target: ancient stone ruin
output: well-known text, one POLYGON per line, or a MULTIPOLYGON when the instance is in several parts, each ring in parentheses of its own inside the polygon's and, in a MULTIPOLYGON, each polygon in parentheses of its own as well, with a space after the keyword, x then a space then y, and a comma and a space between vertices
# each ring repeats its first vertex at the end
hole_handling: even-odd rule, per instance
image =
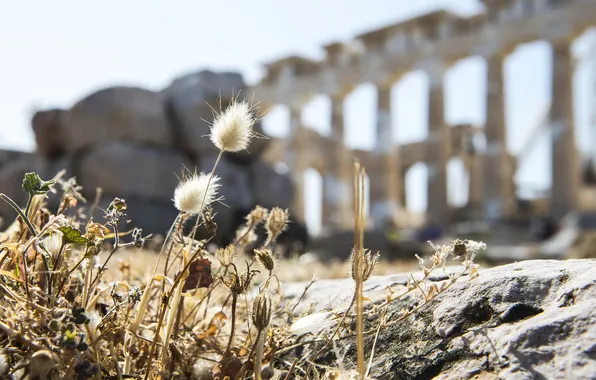
POLYGON ((526 212, 516 197, 514 177, 520 158, 507 151, 503 67, 504 61, 519 45, 544 39, 552 48, 552 103, 545 123, 552 132, 552 187, 549 195, 532 201, 530 214, 548 215, 558 219, 572 210, 595 210, 594 190, 581 181, 581 163, 574 132, 573 87, 574 62, 571 46, 574 39, 596 24, 596 8, 593 0, 482 0, 484 11, 466 17, 441 10, 363 33, 350 40, 334 42, 324 46, 326 58, 319 60, 298 56, 287 57, 266 65, 267 75, 254 89, 256 99, 269 107, 284 106, 289 110, 291 131, 288 138, 273 141, 278 160, 287 161, 298 185, 295 210, 304 210, 303 173, 308 167, 317 170, 323 179, 322 226, 334 229, 352 229, 352 162, 355 157, 366 167, 370 178, 371 216, 377 226, 403 208, 405 203, 404 177, 407 170, 418 162, 425 162, 429 168, 427 199, 429 218, 447 224, 463 212, 473 219, 487 219, 499 222, 517 217, 526 212), (458 61, 472 56, 482 57, 486 62, 486 125, 448 125, 445 120, 444 75, 458 61), (402 146, 392 142, 391 89, 407 72, 421 70, 428 74, 428 139, 402 146), (377 89, 376 147, 371 151, 353 150, 344 145, 344 99, 357 85, 371 82, 377 89), (461 158, 469 177, 468 203, 462 210, 448 203, 447 196, 447 162, 456 155, 461 158), (302 108, 316 95, 327 95, 331 104, 331 135, 323 136, 303 125, 300 117, 302 108))
MULTIPOLYGON (((202 71, 176 79, 168 88, 159 92, 133 87, 113 87, 100 90, 80 100, 69 109, 55 109, 36 112, 31 119, 38 150, 34 153, 0 151, 0 189, 22 206, 26 201, 26 194, 20 189, 25 172, 35 171, 45 179, 51 178, 61 170, 66 169, 66 178, 75 177, 89 203, 93 203, 97 188, 103 189, 98 208, 92 215, 98 221, 102 216, 101 208, 105 209, 114 197, 124 198, 128 205, 128 214, 134 226, 143 228, 146 233, 166 233, 178 213, 172 202, 173 192, 184 169, 210 172, 218 153, 209 139, 210 123, 213 118, 212 107, 219 111, 220 103, 224 108, 233 97, 245 95, 246 86, 241 74, 202 71)), ((290 208, 294 190, 292 181, 288 174, 278 172, 263 160, 262 155, 268 144, 268 139, 255 139, 248 151, 223 155, 216 174, 221 177, 221 194, 225 199, 224 204, 215 204, 219 240, 229 241, 243 217, 255 206, 290 208)), ((0 207, 0 214, 8 225, 16 215, 4 202, 0 207)), ((304 243, 306 232, 300 223, 293 222, 292 228, 304 243)), ((260 123, 254 129, 263 135, 260 123)), ((57 199, 53 199, 49 206, 56 207, 57 199)))

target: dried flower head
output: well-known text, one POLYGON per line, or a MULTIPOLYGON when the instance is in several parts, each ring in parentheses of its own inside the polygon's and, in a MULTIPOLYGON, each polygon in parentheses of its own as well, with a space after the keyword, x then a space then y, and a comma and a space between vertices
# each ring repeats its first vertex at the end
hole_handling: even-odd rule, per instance
POLYGON ((269 249, 255 249, 254 251, 257 258, 264 268, 270 272, 274 269, 276 261, 272 251, 269 249))
POLYGON ((351 277, 355 280, 359 278, 364 282, 369 278, 373 271, 380 258, 380 254, 378 252, 373 255, 370 250, 364 250, 363 254, 354 249, 353 249, 350 257, 351 267, 351 277), (355 254, 362 254, 362 260, 355 260, 355 254))
POLYGON ((254 231, 254 226, 242 225, 236 232, 236 241, 239 246, 244 246, 252 243, 256 241, 258 237, 254 231))
POLYGON ((226 266, 230 265, 233 261, 233 259, 235 251, 235 247, 233 245, 229 245, 224 248, 220 248, 216 249, 216 255, 219 261, 222 266, 226 266))
POLYGON ((231 265, 234 271, 226 278, 222 278, 222 282, 228 287, 233 294, 237 295, 242 294, 246 292, 250 286, 253 278, 260 271, 256 270, 251 270, 247 261, 246 264, 247 270, 239 274, 236 266, 232 263, 231 265))
POLYGON ((248 214, 247 218, 246 218, 249 224, 256 225, 265 220, 268 216, 269 211, 267 209, 258 205, 248 214))
POLYGON ((110 233, 110 230, 102 224, 94 222, 91 218, 85 227, 86 231, 86 233, 82 236, 88 238, 90 238, 97 237, 95 238, 105 239, 105 236, 110 233))
POLYGON ((195 174, 181 181, 174 193, 174 204, 179 211, 193 215, 201 213, 204 207, 215 201, 217 192, 220 185, 218 182, 220 177, 214 175, 210 180, 208 175, 201 173, 199 175, 195 174))
POLYGON ((253 303, 253 309, 252 318, 254 326, 259 330, 263 330, 269 325, 271 317, 271 301, 269 297, 264 292, 260 292, 255 299, 253 303))
POLYGON ((255 135, 253 129, 256 119, 249 104, 243 101, 241 102, 233 101, 224 111, 216 115, 211 131, 210 138, 214 145, 221 151, 234 152, 246 150, 251 140, 255 135))
POLYGON ((287 225, 289 217, 289 212, 287 209, 285 210, 278 207, 274 207, 269 214, 266 227, 270 239, 276 238, 280 233, 284 231, 287 225))
POLYGON ((450 245, 436 245, 428 240, 429 245, 433 248, 434 252, 430 259, 434 267, 438 267, 445 266, 447 259, 450 255, 454 254, 454 247, 450 245))

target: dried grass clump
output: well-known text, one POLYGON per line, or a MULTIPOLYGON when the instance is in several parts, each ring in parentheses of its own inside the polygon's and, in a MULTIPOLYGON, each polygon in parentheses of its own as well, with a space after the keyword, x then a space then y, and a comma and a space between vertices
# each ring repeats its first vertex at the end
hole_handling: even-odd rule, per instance
MULTIPOLYGON (((400 322, 434 299, 465 273, 475 276, 478 268, 473 263, 474 253, 483 246, 470 242, 457 242, 447 247, 436 247, 430 268, 420 259, 424 277, 412 280, 404 293, 388 292, 385 303, 366 309, 361 286, 371 276, 379 256, 365 250, 361 234, 364 227, 362 187, 363 171, 357 171, 355 211, 357 215, 355 245, 349 267, 357 288, 349 309, 298 318, 294 312, 302 297, 295 304, 284 302, 280 275, 288 273, 287 264, 275 257, 276 242, 287 226, 289 215, 285 209, 256 207, 236 233, 236 239, 228 246, 210 250, 209 244, 217 230, 211 204, 221 199, 216 196, 220 185, 216 173, 219 157, 210 173, 185 177, 172 197, 179 212, 152 263, 142 249, 152 240, 139 229, 127 227, 127 205, 124 199, 115 198, 104 212, 103 221, 88 219, 85 208, 77 208, 79 202, 85 202, 74 179, 62 180, 62 174, 47 182, 34 173, 27 173, 22 188, 30 195, 24 209, 2 193, 0 198, 11 205, 20 216, 0 237, 0 347, 0 374, 1 378, 56 379, 241 379, 340 378, 342 370, 322 368, 313 364, 317 355, 286 363, 281 356, 298 346, 324 341, 327 348, 338 339, 353 336, 344 322, 356 316, 359 347, 357 368, 351 372, 362 378, 369 372, 374 352, 364 353, 361 338, 368 334, 377 335, 383 327, 400 322), (441 285, 422 286, 429 274, 442 266, 450 255, 463 256, 463 271, 441 285), (396 316, 387 316, 388 307, 395 299, 419 290, 425 302, 396 316), (266 230, 267 238, 261 247, 252 248, 258 227, 266 230), (60 195, 62 200, 57 210, 48 210, 47 197, 60 195), (364 325, 363 315, 378 315, 378 326, 364 325), (198 229, 204 229, 210 237, 201 241, 194 238, 198 229), (333 327, 333 334, 318 333, 321 326, 333 327), (145 266, 131 264, 141 259, 145 266), (357 307, 355 316, 351 310, 355 302, 357 307), (196 220, 187 231, 192 217, 196 220), (305 340, 304 335, 316 335, 305 340)), ((221 152, 245 149, 253 135, 252 124, 256 119, 251 108, 239 105, 230 107, 217 117, 211 136, 221 152)))

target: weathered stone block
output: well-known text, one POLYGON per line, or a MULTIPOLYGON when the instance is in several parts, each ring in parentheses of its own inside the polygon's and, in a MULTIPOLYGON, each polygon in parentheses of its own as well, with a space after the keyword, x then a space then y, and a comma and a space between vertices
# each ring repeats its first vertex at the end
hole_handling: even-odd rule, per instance
POLYGON ((53 158, 58 157, 64 153, 66 149, 64 138, 64 119, 66 115, 66 111, 61 109, 49 109, 51 110, 39 111, 33 115, 31 122, 34 133, 37 146, 37 152, 44 157, 53 158))
POLYGON ((75 152, 99 144, 119 140, 124 140, 170 148, 173 144, 173 137, 166 117, 161 94, 139 88, 119 86, 104 89, 96 92, 77 102, 65 115, 64 132, 65 147, 70 152, 75 152))
MULTIPOLYGON (((227 72, 217 73, 205 70, 178 78, 163 92, 166 98, 166 104, 171 122, 176 129, 177 143, 181 149, 188 153, 198 156, 217 154, 218 150, 209 139, 210 128, 214 117, 214 112, 218 113, 228 105, 232 97, 241 99, 245 98, 250 99, 251 94, 245 94, 246 85, 240 74, 227 72)), ((231 158, 240 162, 248 162, 258 157, 264 150, 267 144, 268 139, 254 139, 247 151, 230 154, 231 158)), ((261 123, 257 123, 253 129, 258 133, 263 134, 261 123)))
POLYGON ((83 156, 78 166, 77 173, 78 182, 83 186, 85 194, 93 196, 97 187, 101 187, 107 194, 125 194, 165 200, 171 199, 184 167, 193 168, 190 162, 182 155, 175 151, 164 149, 158 149, 121 142, 114 142, 99 146, 83 156))
POLYGON ((252 186, 256 204, 269 208, 276 206, 283 208, 290 208, 294 195, 294 189, 292 180, 288 172, 282 172, 267 164, 260 160, 251 163, 250 170, 252 182, 252 186))

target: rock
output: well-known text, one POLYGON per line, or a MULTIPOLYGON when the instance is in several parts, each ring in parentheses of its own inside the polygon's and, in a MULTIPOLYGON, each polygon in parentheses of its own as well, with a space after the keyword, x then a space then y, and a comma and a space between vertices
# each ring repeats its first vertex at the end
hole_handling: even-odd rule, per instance
MULTIPOLYGON (((29 172, 35 172, 41 176, 44 181, 48 179, 44 171, 44 166, 42 158, 38 155, 24 152, 12 155, 13 160, 6 160, 0 167, 0 191, 12 199, 15 203, 21 207, 25 207, 29 195, 22 189, 22 185, 25 174, 29 172)), ((0 215, 4 221, 3 226, 10 224, 17 215, 15 211, 5 202, 0 199, 0 215)), ((3 156, 7 157, 11 153, 7 153, 3 156)))
MULTIPOLYGON (((532 260, 481 270, 479 277, 471 281, 463 277, 426 307, 404 321, 381 329, 373 362, 371 376, 376 379, 467 379, 471 378, 530 379, 593 379, 596 372, 596 310, 592 304, 596 293, 596 260, 532 260)), ((346 306, 352 296, 353 286, 351 279, 319 281, 309 289, 304 300, 295 312, 299 313, 310 303, 316 312, 326 307, 337 308, 346 306)), ((372 276, 365 284, 365 294, 373 303, 382 301, 385 295, 384 288, 390 286, 400 294, 407 279, 405 273, 389 276, 372 276)), ((353 338, 339 342, 338 352, 345 353, 343 364, 354 369, 356 351, 353 338)), ((287 302, 294 302, 302 293, 306 283, 285 284, 283 291, 287 302)), ((387 315, 412 305, 413 298, 394 300, 387 315)), ((318 364, 332 364, 334 355, 325 355, 318 360, 318 364)), ((306 358, 319 348, 307 346, 299 355, 306 358)), ((371 351, 372 335, 365 338, 366 360, 371 351)), ((435 271, 431 280, 435 282, 447 279, 441 271, 435 271)), ((365 328, 372 328, 377 321, 367 320, 365 328)), ((461 268, 448 267, 447 272, 455 272, 461 268)), ((291 355, 283 359, 293 360, 291 355)))
POLYGON ((121 197, 139 196, 148 199, 154 199, 167 200, 172 199, 174 191, 179 181, 178 178, 183 171, 184 166, 191 170, 194 166, 178 152, 166 149, 160 149, 120 142, 113 142, 103 145, 99 145, 81 158, 77 172, 78 182, 84 187, 84 193, 92 198, 97 187, 101 187, 106 194, 117 194, 121 197))
POLYGON ((0 169, 9 164, 23 157, 30 157, 31 153, 21 151, 9 150, 0 150, 0 169))
POLYGON ((257 160, 251 164, 250 169, 253 191, 256 203, 264 207, 269 208, 277 206, 286 209, 291 207, 294 194, 294 189, 293 182, 288 172, 284 172, 280 169, 277 170, 261 160, 257 160))
MULTIPOLYGON (((178 215, 178 211, 174 206, 173 202, 168 200, 145 199, 139 196, 134 196, 124 197, 120 195, 116 195, 104 194, 98 205, 97 209, 93 210, 93 213, 89 214, 96 221, 105 223, 104 212, 115 197, 124 199, 127 205, 126 216, 125 220, 120 223, 119 227, 121 231, 128 231, 135 227, 143 229, 143 236, 151 233, 165 236, 178 215)), ((131 236, 127 236, 127 242, 131 236)))
POLYGON ((31 122, 34 133, 37 146, 37 152, 43 156, 52 159, 61 156, 66 150, 64 138, 64 120, 66 115, 66 111, 61 109, 51 109, 49 110, 36 112, 33 116, 31 122))
MULTIPOLYGON (((228 105, 232 97, 240 99, 246 98, 250 99, 250 95, 243 92, 247 87, 241 74, 228 72, 216 73, 208 70, 204 70, 175 79, 169 87, 163 91, 170 120, 176 131, 177 137, 177 144, 185 153, 201 156, 217 154, 218 150, 209 139, 210 127, 214 117, 214 109, 218 113, 228 105)), ((264 150, 267 144, 267 139, 254 139, 247 151, 229 154, 233 160, 243 163, 248 162, 258 157, 264 150)), ((256 133, 264 134, 260 121, 254 128, 256 133)))
MULTIPOLYGON (((429 251, 428 245, 417 241, 407 239, 398 241, 390 240, 385 231, 379 230, 365 230, 364 235, 364 246, 374 252, 380 251, 382 259, 390 261, 395 260, 408 259, 412 258, 416 253, 422 255, 429 251)), ((354 246, 354 235, 353 231, 337 231, 325 236, 319 236, 311 240, 307 249, 312 252, 322 261, 347 260, 354 246)))
POLYGON ((86 97, 75 104, 66 114, 64 128, 64 136, 66 149, 70 152, 76 152, 94 145, 119 140, 165 147, 173 147, 173 135, 167 120, 161 94, 135 87, 118 86, 100 90, 86 97))
MULTIPOLYGON (((252 209, 255 202, 254 194, 251 190, 251 184, 250 173, 243 166, 231 161, 226 155, 223 155, 216 169, 215 174, 220 178, 219 182, 221 185, 219 189, 218 195, 224 197, 220 202, 216 202, 212 205, 216 214, 215 221, 218 225, 217 240, 221 242, 229 242, 234 238, 236 229, 244 222, 244 218, 252 209)), ((216 160, 217 156, 212 156, 201 159, 200 170, 206 173, 210 173, 216 160)))

